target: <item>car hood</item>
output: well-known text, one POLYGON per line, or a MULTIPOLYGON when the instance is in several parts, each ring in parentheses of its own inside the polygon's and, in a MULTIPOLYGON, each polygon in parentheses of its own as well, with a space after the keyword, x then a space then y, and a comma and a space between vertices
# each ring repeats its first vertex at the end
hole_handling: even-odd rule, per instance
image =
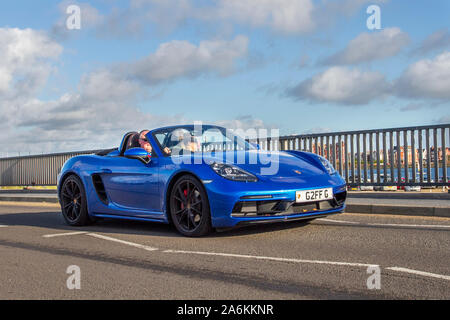
POLYGON ((232 164, 256 176, 261 180, 269 180, 273 182, 282 182, 303 183, 312 178, 318 179, 319 177, 328 178, 329 176, 324 167, 310 154, 298 152, 295 155, 287 152, 270 152, 259 150, 252 150, 250 151, 237 151, 217 152, 209 154, 204 154, 203 157, 206 163, 216 162, 232 164))

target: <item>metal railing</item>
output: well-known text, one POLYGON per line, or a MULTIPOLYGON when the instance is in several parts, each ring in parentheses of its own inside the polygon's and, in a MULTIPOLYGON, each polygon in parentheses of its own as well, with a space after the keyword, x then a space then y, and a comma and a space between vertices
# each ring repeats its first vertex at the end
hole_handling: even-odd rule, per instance
POLYGON ((397 186, 401 185, 416 186, 449 186, 449 168, 450 150, 449 146, 450 136, 450 124, 438 125, 340 132, 289 136, 280 137, 278 141, 261 141, 263 149, 272 150, 299 150, 312 152, 321 155, 328 159, 347 182, 349 186, 397 186))
MULTIPOLYGON (((256 141, 262 149, 274 151, 279 150, 299 150, 312 152, 321 155, 328 159, 347 182, 349 186, 392 186, 406 185, 417 186, 449 186, 449 175, 450 151, 449 145, 450 137, 450 124, 439 125, 369 130, 286 136, 277 139, 271 138, 256 141)), ((67 159, 78 155, 95 153, 100 150, 85 151, 7 158, 0 158, 0 186, 55 185, 58 171, 67 159)))

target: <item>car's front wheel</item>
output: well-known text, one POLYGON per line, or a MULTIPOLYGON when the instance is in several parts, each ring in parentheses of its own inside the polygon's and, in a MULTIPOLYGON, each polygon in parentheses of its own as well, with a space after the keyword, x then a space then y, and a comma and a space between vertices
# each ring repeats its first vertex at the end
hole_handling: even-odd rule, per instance
POLYGON ((201 183, 192 176, 186 175, 178 179, 175 183, 171 191, 170 198, 170 212, 173 223, 178 231, 183 235, 193 237, 206 235, 212 231, 211 223, 210 208, 206 193, 201 183))
POLYGON ((88 224, 90 221, 87 208, 87 203, 86 196, 83 184, 79 178, 75 175, 71 175, 66 178, 61 188, 60 195, 60 200, 62 211, 63 216, 65 220, 69 225, 74 226, 80 226, 88 224))

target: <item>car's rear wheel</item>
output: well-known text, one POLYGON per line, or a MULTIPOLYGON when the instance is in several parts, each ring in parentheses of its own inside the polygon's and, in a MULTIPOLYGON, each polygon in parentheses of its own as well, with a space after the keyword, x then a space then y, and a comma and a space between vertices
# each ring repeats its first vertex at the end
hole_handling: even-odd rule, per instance
POLYGON ((60 200, 62 211, 63 216, 65 220, 69 225, 74 226, 80 226, 88 224, 90 221, 87 208, 87 202, 84 187, 81 181, 76 175, 71 175, 66 178, 61 188, 60 195, 60 200))
POLYGON ((170 198, 170 212, 173 223, 178 231, 182 234, 186 236, 196 237, 206 235, 212 231, 211 222, 210 209, 206 193, 201 183, 192 176, 186 175, 178 179, 175 183, 171 191, 170 198))

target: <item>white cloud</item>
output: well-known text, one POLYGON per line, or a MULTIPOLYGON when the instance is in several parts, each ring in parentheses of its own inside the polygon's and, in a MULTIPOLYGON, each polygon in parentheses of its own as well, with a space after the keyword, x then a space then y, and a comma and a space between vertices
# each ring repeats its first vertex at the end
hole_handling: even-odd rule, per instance
POLYGON ((156 51, 140 61, 116 64, 108 69, 99 69, 83 75, 80 80, 76 89, 54 99, 45 101, 37 98, 39 91, 46 83, 48 77, 63 48, 44 33, 28 29, 0 29, 0 130, 1 155, 20 151, 33 153, 81 150, 112 147, 118 144, 125 131, 133 131, 173 124, 179 124, 187 121, 183 114, 171 114, 167 116, 156 115, 151 111, 142 111, 139 107, 141 97, 153 93, 157 95, 160 89, 153 86, 164 81, 172 81, 185 77, 193 77, 205 74, 224 76, 234 72, 238 59, 245 56, 247 51, 247 37, 239 36, 229 41, 221 40, 203 41, 196 45, 183 41, 174 41, 163 44, 156 51))
POLYGON ((289 35, 296 35, 314 32, 328 27, 338 19, 342 17, 346 18, 361 9, 363 5, 384 3, 389 0, 240 0, 130 0, 128 6, 115 6, 109 12, 101 13, 94 7, 87 3, 68 0, 64 0, 60 5, 61 17, 53 27, 52 32, 56 38, 63 39, 77 33, 69 32, 65 27, 65 20, 67 16, 65 10, 69 4, 77 4, 81 7, 82 15, 82 29, 94 28, 97 36, 106 37, 110 36, 119 37, 135 37, 147 32, 159 31, 163 35, 182 28, 184 29, 192 27, 203 34, 207 32, 214 34, 225 32, 229 36, 235 27, 254 28, 265 29, 278 34, 289 35))
POLYGON ((379 31, 369 33, 365 32, 359 35, 349 43, 345 49, 325 59, 322 63, 328 65, 347 65, 378 60, 393 56, 400 52, 409 42, 409 36, 398 28, 387 28, 379 31))
POLYGON ((217 2, 217 7, 205 12, 209 14, 202 17, 204 19, 219 19, 235 22, 253 27, 267 27, 277 32, 286 33, 302 33, 310 31, 314 28, 314 22, 312 18, 312 14, 314 6, 311 0, 299 0, 295 1, 287 0, 249 0, 245 1, 237 0, 222 0, 217 2))
POLYGON ((173 41, 161 44, 158 48, 156 52, 137 62, 133 62, 122 66, 130 76, 138 79, 145 83, 150 85, 183 77, 195 77, 204 74, 217 74, 223 76, 230 74, 235 71, 236 60, 243 57, 247 54, 248 39, 243 36, 238 36, 234 39, 229 41, 221 40, 201 41, 198 46, 186 41, 173 41))
POLYGON ((35 153, 107 147, 118 144, 124 131, 141 129, 162 124, 174 123, 183 119, 182 115, 157 116, 141 111, 138 107, 138 97, 144 90, 141 84, 112 71, 100 70, 84 75, 80 80, 77 90, 64 94, 60 98, 46 101, 36 98, 44 87, 63 49, 45 33, 30 29, 0 28, 0 141, 2 154, 21 151, 35 153))
POLYGON ((287 95, 297 99, 318 102, 327 102, 352 105, 366 104, 373 100, 382 98, 386 96, 395 96, 401 98, 415 99, 400 109, 402 111, 408 111, 420 109, 426 106, 430 107, 439 106, 450 101, 450 52, 446 51, 432 59, 423 59, 412 64, 396 79, 392 82, 388 82, 380 72, 366 72, 339 66, 332 67, 301 82, 296 86, 287 90, 287 95))
POLYGON ((163 32, 168 32, 185 23, 187 19, 193 16, 196 11, 191 0, 131 0, 129 9, 125 15, 120 15, 128 22, 126 22, 129 26, 133 24, 139 25, 143 25, 146 21, 150 21, 157 25, 163 32), (128 17, 133 17, 132 19, 128 20, 128 17))
POLYGON ((127 16, 136 17, 133 21, 150 20, 166 32, 181 26, 184 26, 191 21, 210 22, 217 26, 223 24, 236 24, 247 27, 256 28, 264 28, 276 33, 296 35, 312 32, 342 16, 347 17, 353 14, 365 4, 384 3, 389 0, 325 0, 321 1, 305 0, 222 0, 203 1, 182 0, 132 0, 130 7, 121 17, 128 22, 127 16))
POLYGON ((314 127, 310 129, 302 131, 301 133, 304 134, 310 134, 325 133, 332 132, 332 131, 330 128, 326 127, 317 126, 319 127, 314 127))
POLYGON ((450 46, 450 33, 447 28, 443 28, 434 32, 426 37, 412 52, 413 55, 424 55, 428 53, 433 52, 437 50, 441 50, 450 46))
POLYGON ((450 122, 450 114, 446 115, 434 120, 435 123, 438 124, 449 124, 450 122))
POLYGON ((86 74, 81 81, 77 91, 65 94, 58 99, 49 101, 30 99, 26 103, 18 105, 13 119, 9 124, 9 129, 16 132, 14 141, 8 140, 1 142, 11 150, 26 148, 32 153, 110 148, 118 145, 123 134, 128 131, 136 131, 168 124, 174 124, 184 120, 183 115, 156 116, 150 112, 145 112, 139 109, 138 90, 134 83, 127 83, 125 79, 118 83, 116 75, 105 72, 86 74), (94 85, 101 79, 105 82, 96 94, 94 85), (117 87, 118 89, 115 93, 105 95, 109 89, 112 93, 117 87))
POLYGON ((271 30, 282 33, 302 33, 310 31, 314 28, 314 22, 312 16, 314 6, 312 0, 248 0, 244 1, 238 0, 217 0, 200 3, 192 0, 132 0, 129 10, 126 14, 138 14, 138 20, 145 19, 149 20, 155 23, 165 31, 173 29, 185 23, 188 19, 193 19, 197 21, 219 23, 235 23, 246 26, 258 28, 268 28, 271 30))
MULTIPOLYGON (((296 35, 314 32, 328 27, 338 19, 342 17, 346 18, 361 9, 363 5, 385 3, 387 0, 261 0, 165 0, 130 0, 127 7, 115 7, 107 13, 100 14, 96 8, 86 3, 73 2, 69 4, 79 4, 86 17, 83 28, 94 28, 98 36, 136 37, 145 32, 152 32, 156 30, 164 34, 180 29, 192 27, 203 34, 207 32, 216 33, 226 32, 229 36, 232 30, 237 27, 266 29, 274 33, 286 35, 296 35)), ((71 34, 64 27, 64 20, 68 16, 63 12, 62 17, 53 28, 53 33, 56 37, 65 38, 71 34)), ((65 0, 60 6, 64 10, 70 0, 65 0)))
POLYGON ((46 110, 43 108, 29 108, 30 105, 37 105, 34 98, 44 87, 50 74, 54 68, 55 63, 62 51, 62 47, 53 41, 43 32, 30 29, 6 28, 0 28, 0 133, 0 142, 3 150, 8 150, 11 143, 16 149, 21 147, 16 140, 12 140, 11 137, 17 137, 16 126, 20 118, 29 116, 32 111, 37 115, 41 114, 46 110))
POLYGON ((0 28, 0 97, 5 98, 7 97, 11 98, 19 94, 23 97, 36 93, 45 83, 52 69, 50 61, 55 59, 62 53, 62 47, 58 44, 50 39, 45 33, 29 29, 5 28, 0 28))
POLYGON ((96 99, 101 97, 105 100, 114 100, 114 101, 127 99, 136 96, 143 88, 137 83, 128 79, 122 74, 107 70, 98 70, 82 76, 79 85, 79 91, 86 97, 96 99))
MULTIPOLYGON (((130 7, 113 10, 106 16, 99 27, 102 34, 124 35, 123 30, 133 36, 142 31, 151 23, 160 31, 164 33, 171 32, 178 28, 197 23, 209 23, 208 30, 219 28, 229 29, 236 25, 253 28, 264 28, 277 33, 286 34, 302 34, 310 32, 317 28, 315 21, 321 14, 322 6, 317 11, 313 0, 221 0, 205 1, 183 0, 130 0, 130 7)), ((205 29, 203 25, 200 29, 203 33, 205 29)))
POLYGON ((361 9, 364 5, 377 4, 383 4, 388 2, 390 0, 323 0, 321 4, 317 6, 321 13, 325 14, 325 18, 330 19, 331 16, 335 17, 337 15, 349 16, 354 14, 357 11, 361 9))
POLYGON ((215 122, 215 124, 231 129, 240 129, 244 130, 253 129, 257 130, 260 129, 267 129, 274 128, 274 125, 270 125, 266 123, 261 119, 255 117, 251 115, 244 115, 233 118, 235 119, 223 120, 219 120, 215 122))
POLYGON ((437 56, 433 59, 423 59, 411 65, 405 70, 396 83, 396 90, 397 94, 404 97, 417 98, 444 99, 450 99, 450 50, 437 56))
POLYGON ((342 67, 332 67, 323 72, 303 81, 295 87, 288 90, 288 95, 297 99, 319 102, 328 102, 352 105, 365 104, 386 94, 389 90, 389 86, 383 75, 377 72, 363 72, 357 69, 350 69, 342 67))
POLYGON ((425 108, 428 106, 426 104, 420 103, 411 102, 404 106, 400 108, 400 111, 414 111, 425 108))

